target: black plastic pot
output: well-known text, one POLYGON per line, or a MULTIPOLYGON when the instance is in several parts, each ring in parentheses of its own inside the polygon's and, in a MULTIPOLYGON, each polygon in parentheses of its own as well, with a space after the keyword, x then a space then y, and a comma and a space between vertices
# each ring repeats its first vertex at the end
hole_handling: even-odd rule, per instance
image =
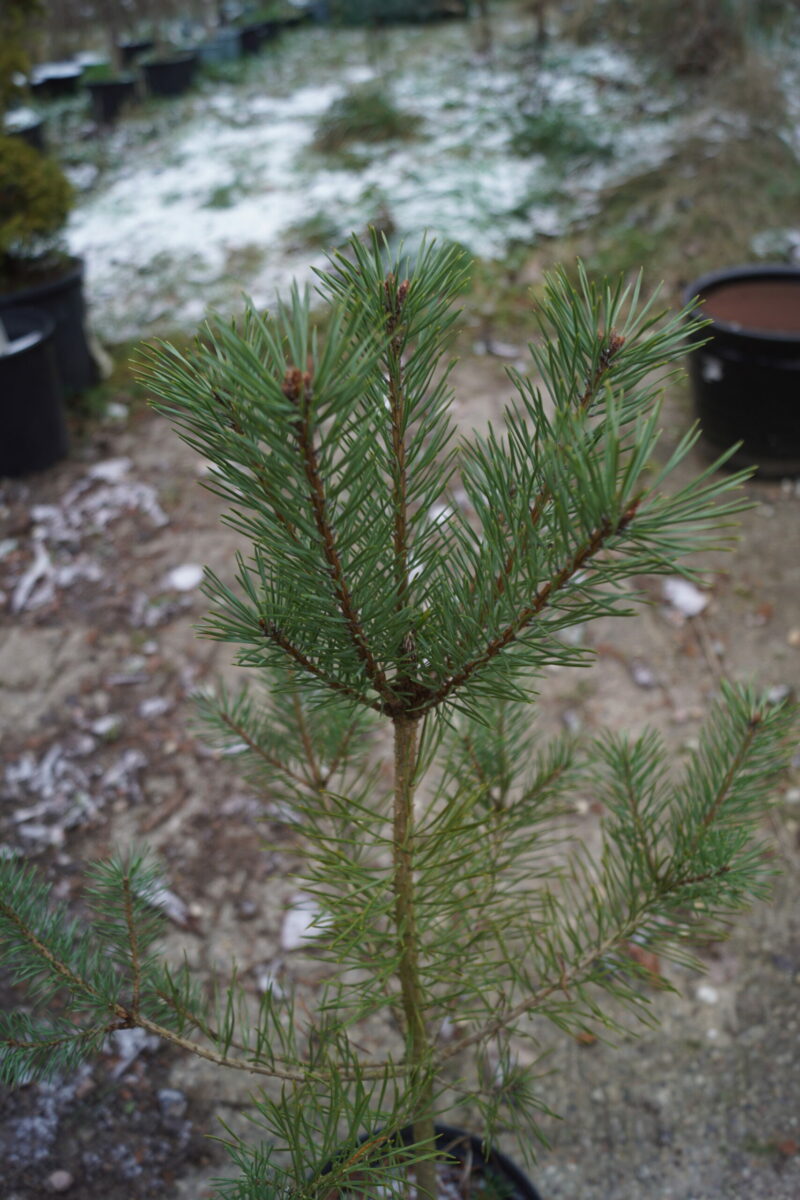
POLYGON ((135 62, 141 56, 148 53, 154 49, 155 43, 151 40, 139 40, 119 44, 119 48, 121 59, 123 66, 128 66, 135 62))
POLYGON ((54 325, 48 314, 36 309, 19 308, 3 311, 2 321, 9 340, 26 339, 20 348, 6 354, 0 353, 0 477, 17 477, 49 467, 67 455, 68 443, 61 384, 56 366, 53 344, 54 325))
POLYGON ((800 267, 779 265, 755 265, 728 269, 700 278, 687 289, 686 298, 701 297, 701 313, 713 321, 695 340, 711 339, 688 357, 696 411, 708 448, 721 452, 740 440, 742 444, 727 465, 733 468, 752 467, 763 477, 780 477, 800 474, 800 267))
POLYGON ((204 64, 213 65, 234 61, 238 59, 242 52, 241 36, 239 30, 231 28, 219 29, 213 38, 198 47, 199 60, 204 64))
MULTIPOLYGON (((541 1195, 522 1171, 510 1158, 495 1148, 486 1156, 483 1151, 481 1139, 458 1128, 446 1125, 435 1124, 437 1150, 442 1158, 454 1159, 468 1173, 467 1186, 463 1190, 469 1195, 490 1195, 502 1196, 504 1200, 542 1200, 541 1195), (471 1186, 472 1177, 489 1185, 483 1188, 471 1186)), ((409 1127, 402 1130, 399 1135, 405 1145, 413 1143, 413 1130, 409 1127)))
POLYGON ((266 42, 276 39, 279 35, 282 27, 282 22, 276 19, 272 20, 265 20, 249 20, 239 26, 242 53, 249 55, 257 54, 266 42))
POLYGON ((42 153, 46 151, 45 132, 45 122, 41 117, 29 123, 22 125, 7 125, 4 131, 5 136, 19 138, 36 150, 42 153))
POLYGON ((153 60, 142 64, 147 88, 151 95, 159 97, 169 97, 183 94, 191 88, 197 64, 197 55, 193 52, 186 52, 169 58, 153 60))
POLYGON ((54 341, 55 357, 65 396, 70 396, 95 385, 99 378, 98 368, 90 349, 86 328, 86 312, 83 291, 83 261, 72 258, 61 273, 12 292, 0 294, 0 315, 16 307, 33 307, 45 311, 55 325, 54 341))
POLYGON ((97 123, 103 125, 113 124, 126 106, 136 102, 136 85, 133 77, 121 77, 116 79, 92 81, 86 84, 90 97, 93 116, 97 123))
MULTIPOLYGON (((483 1153, 481 1139, 455 1127, 437 1124, 435 1128, 437 1148, 443 1156, 454 1158, 461 1164, 468 1166, 470 1174, 496 1181, 496 1189, 487 1189, 488 1194, 502 1195, 507 1200, 542 1200, 540 1194, 527 1177, 508 1156, 493 1148, 488 1156, 483 1153)), ((413 1130, 405 1129, 402 1135, 406 1142, 413 1140, 413 1130)))
POLYGON ((29 81, 30 90, 36 97, 46 100, 56 100, 77 94, 83 71, 79 64, 51 64, 50 69, 46 63, 42 68, 37 68, 29 81))

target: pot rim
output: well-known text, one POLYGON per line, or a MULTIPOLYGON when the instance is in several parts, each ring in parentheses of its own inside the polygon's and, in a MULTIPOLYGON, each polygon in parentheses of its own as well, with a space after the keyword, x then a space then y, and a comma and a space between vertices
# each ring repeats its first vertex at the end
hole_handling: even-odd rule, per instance
POLYGON ((67 256, 64 265, 64 271, 56 277, 49 277, 40 283, 30 283, 18 289, 7 291, 0 291, 0 312, 19 307, 36 308, 35 299, 48 296, 72 285, 83 277, 85 268, 84 259, 76 256, 67 256))
POLYGON ((762 263, 734 266, 707 273, 697 278, 683 290, 682 300, 685 306, 695 300, 699 301, 695 311, 696 315, 705 315, 709 323, 700 333, 701 338, 707 329, 716 329, 728 335, 757 339, 772 343, 800 344, 800 332, 765 330, 716 318, 703 312, 702 302, 706 294, 719 290, 725 285, 752 280, 763 280, 796 279, 800 286, 800 265, 777 263, 762 263))
POLYGON ((15 318, 23 322, 23 333, 15 333, 13 341, 31 334, 36 334, 36 340, 9 352, 0 353, 0 363, 35 349, 52 337, 55 327, 54 322, 48 313, 43 310, 27 306, 16 306, 0 312, 0 319, 8 335, 7 321, 9 317, 15 318))
POLYGON ((101 90, 108 87, 116 87, 122 85, 128 86, 137 84, 135 75, 126 73, 106 79, 90 80, 85 83, 86 90, 101 90))

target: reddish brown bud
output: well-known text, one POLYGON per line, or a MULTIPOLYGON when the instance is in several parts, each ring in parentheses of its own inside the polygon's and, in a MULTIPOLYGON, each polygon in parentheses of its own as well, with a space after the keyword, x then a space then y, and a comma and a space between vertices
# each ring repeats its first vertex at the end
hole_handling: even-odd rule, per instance
POLYGON ((291 366, 286 370, 282 386, 283 393, 291 402, 298 403, 303 390, 304 378, 303 374, 299 368, 295 366, 291 366))

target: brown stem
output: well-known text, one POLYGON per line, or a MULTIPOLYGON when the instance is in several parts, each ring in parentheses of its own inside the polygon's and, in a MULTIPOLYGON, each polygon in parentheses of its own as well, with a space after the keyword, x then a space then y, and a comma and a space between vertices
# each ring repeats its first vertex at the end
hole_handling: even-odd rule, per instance
POLYGON ((134 898, 129 875, 125 875, 122 882, 126 925, 131 958, 132 978, 132 989, 131 1008, 133 1016, 138 1017, 141 988, 141 964, 139 942, 136 926, 134 910, 134 898))
POLYGON ((326 674, 320 667, 305 655, 303 651, 293 645, 276 624, 263 618, 259 620, 259 625, 264 635, 283 651, 305 672, 313 676, 330 689, 338 692, 380 713, 385 713, 385 706, 379 702, 371 700, 355 689, 326 674))
POLYGON ((309 787, 311 782, 306 776, 294 771, 279 759, 265 751, 250 735, 245 727, 235 723, 227 713, 219 713, 220 718, 230 731, 236 735, 246 746, 264 762, 273 769, 282 773, 289 779, 302 786, 309 787))
POLYGON ((390 343, 388 359, 389 401, 391 424, 393 474, 392 503, 394 515, 393 541, 395 568, 396 607, 400 612, 407 602, 408 580, 407 480, 406 475, 406 448, 404 434, 405 401, 400 342, 398 338, 393 338, 390 343))
POLYGON ((364 666, 369 681, 385 702, 392 702, 396 698, 380 665, 375 658, 366 638, 361 621, 346 580, 333 529, 328 514, 328 502, 313 437, 310 391, 306 386, 301 399, 301 413, 298 420, 298 439, 309 489, 309 499, 333 586, 334 595, 356 651, 364 666))
POLYGON ((644 856, 651 879, 656 883, 659 879, 659 869, 653 853, 653 847, 647 835, 640 809, 639 797, 633 784, 630 771, 630 763, 626 761, 625 766, 625 790, 637 837, 644 856))
POLYGON ((314 789, 320 793, 324 790, 323 782, 302 704, 298 694, 295 690, 292 694, 292 704, 306 759, 312 774, 314 789))
MULTIPOLYGON (((432 1085, 429 1077, 432 1051, 425 1020, 424 995, 419 959, 419 933, 417 924, 414 875, 414 802, 417 747, 417 720, 406 716, 394 718, 395 771, 393 817, 393 881, 395 900, 395 930, 398 942, 399 958, 398 972, 411 1081, 418 1091, 418 1114, 413 1123, 414 1141, 433 1144, 432 1085)), ((437 1194, 435 1166, 431 1159, 416 1163, 416 1181, 419 1194, 434 1200, 437 1194)))

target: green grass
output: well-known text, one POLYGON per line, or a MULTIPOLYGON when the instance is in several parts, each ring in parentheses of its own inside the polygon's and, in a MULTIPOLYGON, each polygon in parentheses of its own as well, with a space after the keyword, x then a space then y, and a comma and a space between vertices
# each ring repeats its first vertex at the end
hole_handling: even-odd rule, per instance
POLYGON ((610 159, 613 155, 613 145, 610 139, 597 127, 597 123, 583 117, 572 108, 546 106, 539 112, 518 117, 510 143, 512 150, 522 158, 538 154, 544 155, 548 161, 561 163, 573 159, 610 159))
POLYGON ((284 234, 284 243, 291 247, 318 249, 326 249, 341 244, 345 239, 340 228, 325 211, 320 210, 306 218, 289 226, 284 234))
POLYGON ((317 125, 312 145, 317 151, 327 154, 336 153, 356 143, 376 144, 398 140, 409 140, 416 136, 422 123, 420 117, 397 108, 384 90, 372 84, 356 87, 332 103, 317 125))

